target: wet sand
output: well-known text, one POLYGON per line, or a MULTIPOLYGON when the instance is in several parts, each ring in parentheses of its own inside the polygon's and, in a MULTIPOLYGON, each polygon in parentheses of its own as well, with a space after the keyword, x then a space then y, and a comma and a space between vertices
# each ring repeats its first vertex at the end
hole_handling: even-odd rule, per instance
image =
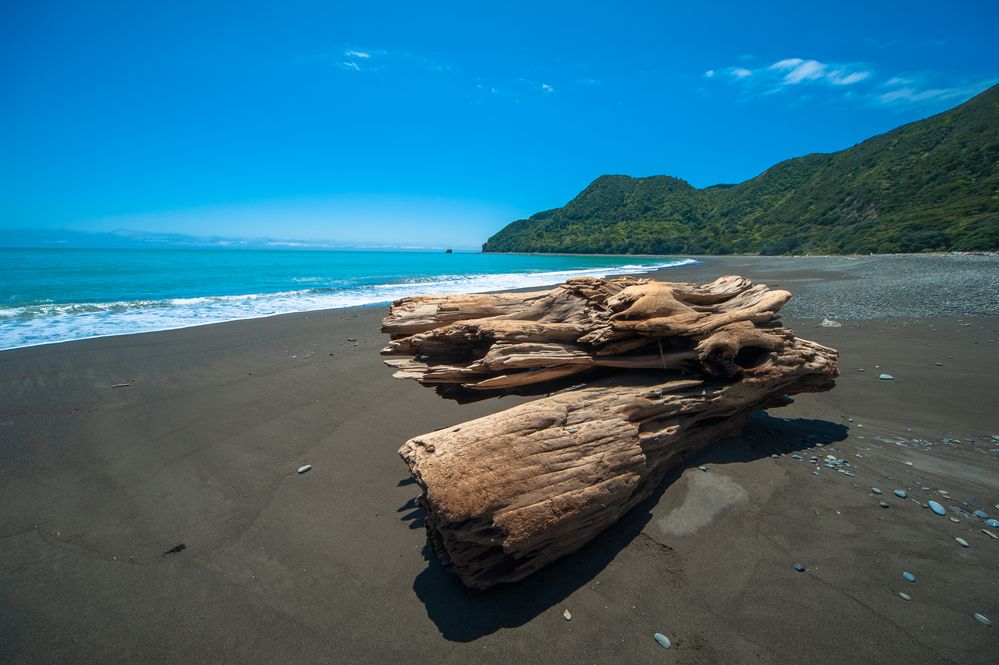
POLYGON ((393 380, 378 355, 383 308, 333 310, 0 352, 0 663, 661 663, 988 663, 994 661, 998 629, 977 622, 976 611, 999 623, 999 542, 973 510, 999 515, 999 388, 999 321, 983 288, 984 317, 932 304, 896 288, 909 264, 866 261, 862 280, 847 260, 726 257, 661 272, 664 279, 704 281, 722 274, 742 274, 797 293, 785 317, 798 334, 840 349, 842 376, 833 392, 800 396, 792 406, 758 415, 741 436, 718 443, 668 479, 661 492, 583 549, 517 584, 485 592, 469 592, 427 556, 416 490, 395 451, 408 437, 512 406, 513 397, 458 407, 412 382, 393 380), (847 460, 852 477, 808 460, 813 455, 847 460), (922 506, 930 498, 944 504, 949 516, 939 517, 922 506), (817 326, 827 309, 844 325, 838 329, 817 326), (668 653, 652 640, 659 631, 675 645, 668 653), (887 318, 867 318, 882 297, 887 318))

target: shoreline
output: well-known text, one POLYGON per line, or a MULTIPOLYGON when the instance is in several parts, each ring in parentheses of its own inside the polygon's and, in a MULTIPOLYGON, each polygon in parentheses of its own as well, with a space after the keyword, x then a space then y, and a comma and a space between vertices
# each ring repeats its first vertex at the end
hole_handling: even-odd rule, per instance
MULTIPOLYGON (((23 663, 396 662, 662 662, 664 654, 651 636, 658 631, 673 640, 672 656, 688 663, 988 663, 999 636, 972 615, 999 619, 999 582, 994 573, 998 542, 974 509, 999 518, 999 424, 993 406, 999 363, 999 315, 845 319, 839 328, 822 328, 812 311, 848 296, 859 314, 866 299, 899 310, 923 311, 943 295, 922 293, 928 277, 899 292, 897 281, 911 282, 911 263, 879 259, 847 271, 758 256, 665 269, 666 279, 698 282, 731 271, 793 292, 784 321, 798 335, 841 350, 837 388, 758 415, 741 434, 711 446, 669 477, 658 493, 582 549, 516 584, 484 592, 467 591, 427 551, 416 487, 396 451, 409 438, 527 401, 515 396, 460 406, 408 381, 395 380, 377 352, 387 339, 378 331, 383 307, 342 308, 8 350, 0 355, 0 633, 0 661, 23 663), (847 459, 852 476, 807 459, 847 459), (943 518, 921 506, 931 498, 946 506, 943 518), (864 286, 873 270, 881 281, 864 286)), ((937 270, 940 283, 959 292, 981 279, 968 302, 990 302, 991 259, 982 269, 937 270)))
MULTIPOLYGON (((989 268, 995 290, 999 294, 999 253, 966 252, 939 253, 863 255, 768 256, 740 255, 676 257, 672 256, 634 255, 635 258, 692 259, 693 263, 674 265, 643 272, 611 273, 615 275, 625 275, 670 281, 709 281, 724 274, 741 274, 753 280, 780 286, 771 278, 776 275, 786 278, 799 289, 790 303, 790 313, 798 318, 825 318, 827 314, 817 314, 812 307, 802 312, 800 288, 808 288, 809 277, 804 273, 809 270, 826 269, 831 266, 808 266, 801 263, 828 261, 885 261, 900 260, 927 261, 935 259, 983 259, 995 264, 989 268)), ((42 342, 0 349, 0 354, 14 350, 108 338, 155 333, 287 316, 387 306, 392 300, 382 301, 338 307, 313 309, 237 318, 130 333, 117 333, 50 342, 42 342)), ((991 303, 978 309, 969 308, 955 315, 973 316, 975 310, 980 315, 999 315, 999 295, 991 303)), ((558 282, 540 285, 496 290, 480 291, 487 293, 553 288, 558 282)), ((845 316, 840 312, 827 315, 848 320, 862 320, 878 316, 845 316)), ((913 312, 904 312, 901 316, 912 316, 913 312)), ((939 311, 939 315, 952 315, 939 311)), ((633 255, 614 255, 624 257, 633 255)))

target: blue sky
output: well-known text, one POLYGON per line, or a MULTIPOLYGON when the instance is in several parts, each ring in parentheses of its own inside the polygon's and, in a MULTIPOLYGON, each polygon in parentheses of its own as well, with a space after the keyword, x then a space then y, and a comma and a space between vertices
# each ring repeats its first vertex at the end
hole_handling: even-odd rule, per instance
POLYGON ((999 4, 990 2, 911 2, 755 3, 541 3, 100 3, 3 3, 0 17, 0 231, 25 228, 153 232, 327 240, 357 245, 378 244, 474 247, 512 219, 561 205, 601 173, 675 175, 698 186, 741 181, 790 156, 843 149, 870 136, 952 107, 999 80, 999 4))

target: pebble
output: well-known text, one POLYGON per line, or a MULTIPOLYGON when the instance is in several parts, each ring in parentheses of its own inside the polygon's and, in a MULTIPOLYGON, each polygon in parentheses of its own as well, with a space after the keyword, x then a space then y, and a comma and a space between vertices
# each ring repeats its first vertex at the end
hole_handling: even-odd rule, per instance
POLYGON ((986 524, 990 527, 995 528, 999 528, 999 520, 993 519, 988 519, 987 521, 986 519, 986 524))
POLYGON ((794 565, 794 569, 798 572, 803 572, 807 569, 806 568, 803 564, 799 563, 795 563, 794 565))
POLYGON ((880 507, 884 508, 886 509, 890 507, 888 503, 884 501, 880 501, 879 503, 880 507))
POLYGON ((660 633, 656 633, 654 636, 655 641, 662 647, 665 649, 671 649, 672 645, 669 639, 664 635, 660 633))
POLYGON ((772 453, 771 458, 778 459, 779 457, 779 455, 777 454, 773 454, 772 453))
POLYGON ((961 546, 966 548, 970 547, 970 546, 967 541, 962 538, 958 537, 955 537, 955 541, 961 546))
POLYGON ((299 474, 303 474, 311 470, 312 469, 312 465, 307 464, 302 466, 301 466, 297 469, 297 473, 299 474))
POLYGON ((981 510, 975 510, 974 515, 980 519, 985 520, 988 518, 988 514, 981 510))
POLYGON ((566 621, 570 621, 572 619, 572 615, 570 611, 566 608, 563 612, 563 617, 566 621))
POLYGON ((820 476, 820 473, 817 471, 812 471, 812 474, 816 476, 820 476))
POLYGON ((793 454, 791 457, 796 460, 799 461, 803 461, 803 457, 802 456, 797 454, 793 454))
POLYGON ((980 613, 974 613, 974 618, 982 624, 987 626, 991 626, 991 621, 984 615, 980 613))
POLYGON ((960 522, 959 518, 951 517, 949 519, 953 522, 959 524, 960 522))
POLYGON ((985 529, 981 529, 982 533, 983 533, 990 537, 994 539, 999 539, 999 536, 998 536, 994 533, 985 529))
POLYGON ((879 375, 879 379, 885 381, 891 381, 895 378, 891 375, 886 373, 882 373, 879 375))
POLYGON ((709 467, 702 465, 703 466, 699 466, 698 469, 703 472, 707 472, 709 471, 709 467))
POLYGON ((901 592, 898 594, 900 598, 906 601, 910 601, 912 600, 911 596, 903 592, 901 592))
POLYGON ((907 498, 907 492, 904 490, 900 489, 896 489, 895 491, 894 489, 894 494, 898 497, 903 499, 907 498))
POLYGON ((913 466, 913 462, 909 461, 905 461, 904 464, 907 466, 911 467, 913 466))
POLYGON ((909 582, 914 583, 916 582, 916 577, 911 573, 907 571, 902 572, 902 576, 905 580, 909 582))
POLYGON ((842 327, 841 323, 837 321, 829 319, 823 319, 823 321, 819 324, 821 328, 822 327, 842 327))
POLYGON ((935 365, 938 366, 942 366, 943 364, 939 362, 936 362, 935 365))
POLYGON ((872 487, 871 489, 872 493, 879 495, 883 494, 881 489, 876 487, 872 487))

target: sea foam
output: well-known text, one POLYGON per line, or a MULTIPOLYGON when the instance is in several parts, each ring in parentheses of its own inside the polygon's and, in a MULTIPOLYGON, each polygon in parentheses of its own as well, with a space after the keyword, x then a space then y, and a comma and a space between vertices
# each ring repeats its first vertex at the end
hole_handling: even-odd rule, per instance
MULTIPOLYGON (((289 313, 387 303, 406 296, 435 293, 440 294, 475 293, 552 285, 574 277, 632 274, 697 262, 692 259, 675 259, 667 261, 555 271, 488 274, 446 275, 355 287, 340 288, 333 286, 267 293, 93 303, 61 303, 49 302, 0 310, 0 349, 4 349, 116 335, 166 330, 236 320, 257 318, 289 313)), ((321 277, 303 277, 293 280, 304 285, 324 282, 321 277)))

